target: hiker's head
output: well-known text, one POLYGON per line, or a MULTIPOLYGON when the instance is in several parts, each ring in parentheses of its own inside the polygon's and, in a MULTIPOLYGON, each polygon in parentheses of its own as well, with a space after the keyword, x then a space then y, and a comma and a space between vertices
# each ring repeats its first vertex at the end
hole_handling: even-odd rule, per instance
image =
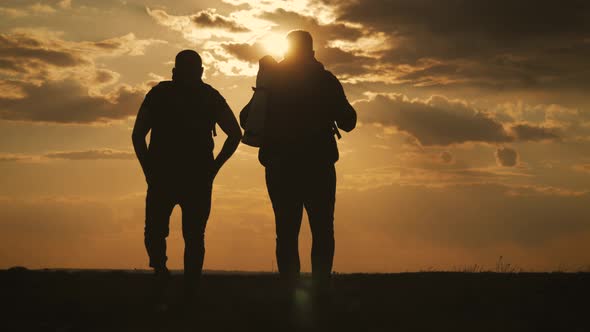
POLYGON ((196 52, 192 50, 183 50, 176 55, 175 62, 175 66, 173 69, 173 79, 188 80, 197 80, 201 79, 203 71, 202 62, 200 55, 196 52))
POLYGON ((296 59, 305 58, 309 58, 314 56, 313 43, 312 35, 308 32, 303 30, 293 30, 287 34, 286 38, 288 43, 288 49, 285 56, 287 58, 292 58, 296 59))

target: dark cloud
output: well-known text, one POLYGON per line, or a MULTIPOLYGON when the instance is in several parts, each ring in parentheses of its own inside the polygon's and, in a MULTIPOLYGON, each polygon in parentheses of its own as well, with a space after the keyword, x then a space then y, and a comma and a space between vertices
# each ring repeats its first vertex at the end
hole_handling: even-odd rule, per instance
POLYGON ((11 79, 38 83, 50 80, 62 80, 67 77, 75 77, 81 84, 94 83, 104 84, 110 82, 114 82, 117 73, 103 69, 97 69, 95 62, 96 58, 126 55, 134 56, 143 54, 145 48, 150 44, 163 42, 155 40, 145 40, 137 39, 133 33, 96 42, 88 41, 78 41, 74 42, 61 39, 58 35, 49 31, 24 32, 6 33, 0 34, 0 73, 11 79))
POLYGON ((97 150, 76 151, 60 152, 56 152, 48 153, 44 155, 46 158, 55 159, 80 160, 128 160, 135 159, 135 155, 133 152, 125 151, 120 151, 108 149, 101 149, 97 150))
POLYGON ((359 110, 359 116, 362 122, 377 123, 395 127, 413 136, 423 145, 446 145, 469 142, 507 142, 512 140, 501 124, 487 115, 472 108, 463 102, 450 100, 441 96, 434 96, 425 101, 415 100, 410 100, 401 95, 375 95, 371 99, 358 102, 354 105, 359 110))
POLYGON ((396 127, 399 130, 407 133, 418 140, 424 146, 438 145, 443 146, 470 142, 493 143, 503 143, 517 141, 528 141, 559 140, 558 128, 548 128, 531 124, 518 124, 508 127, 485 112, 476 109, 463 101, 451 100, 443 96, 433 96, 426 100, 410 99, 400 94, 372 94, 370 98, 356 102, 355 106, 359 111, 359 119, 364 122, 396 127))
POLYGON ((42 122, 73 123, 83 123, 106 122, 112 120, 123 119, 135 113, 143 96, 143 89, 121 85, 106 93, 97 92, 96 89, 116 82, 120 76, 117 72, 95 66, 95 59, 103 56, 140 55, 147 46, 158 41, 137 39, 133 33, 96 42, 90 41, 67 41, 48 31, 36 31, 0 34, 0 74, 4 74, 5 78, 0 80, 0 119, 42 122))
POLYGON ((440 153, 440 159, 445 163, 451 163, 453 160, 454 159, 452 154, 448 151, 444 151, 440 153))
POLYGON ((317 50, 316 55, 319 61, 323 62, 331 71, 338 75, 354 76, 363 74, 371 70, 370 67, 376 63, 375 59, 366 56, 358 55, 348 52, 336 47, 324 47, 317 50))
POLYGON ((588 86, 590 71, 587 65, 590 49, 588 38, 590 34, 590 3, 582 0, 566 0, 557 4, 550 2, 501 0, 497 1, 476 1, 462 0, 447 2, 432 0, 407 1, 403 0, 365 0, 359 1, 322 1, 337 7, 339 20, 362 24, 367 31, 383 32, 390 38, 391 48, 381 54, 383 63, 397 65, 405 64, 414 65, 425 59, 436 59, 429 68, 419 67, 404 77, 409 80, 429 81, 433 84, 461 83, 466 81, 496 88, 517 87, 535 87, 540 86, 580 88, 580 85, 588 86))
POLYGON ((13 34, 0 34, 0 62, 2 66, 0 70, 19 73, 38 70, 42 67, 52 66, 53 67, 73 67, 83 65, 87 65, 91 62, 79 52, 70 49, 66 49, 64 45, 60 45, 43 40, 38 36, 22 33, 17 33, 13 34))
POLYGON ((22 88, 22 83, 18 81, 12 80, 0 80, 0 99, 20 99, 24 97, 24 92, 22 88))
POLYGON ((298 13, 282 9, 278 9, 272 12, 262 12, 259 17, 277 24, 272 30, 285 33, 291 30, 300 29, 310 32, 314 38, 314 46, 319 47, 325 46, 327 41, 335 39, 348 40, 355 40, 363 35, 363 30, 340 23, 321 24, 316 18, 308 16, 302 15, 298 13))
POLYGON ((215 13, 215 11, 211 9, 201 11, 196 14, 191 16, 191 21, 196 25, 200 27, 211 28, 217 28, 224 29, 228 30, 232 32, 248 32, 249 30, 244 26, 240 24, 235 20, 231 18, 215 13))
POLYGON ((495 155, 498 165, 506 167, 513 167, 517 165, 518 163, 518 156, 519 158, 517 151, 511 148, 505 147, 501 147, 496 150, 495 155))
POLYGON ((115 72, 109 70, 101 69, 97 69, 95 73, 93 80, 94 83, 99 84, 105 84, 114 83, 118 78, 118 74, 115 72))
POLYGON ((559 140, 560 136, 557 132, 557 128, 549 128, 527 124, 518 124, 511 127, 511 130, 515 135, 518 140, 525 141, 534 141, 555 140, 559 140))
POLYGON ((263 46, 258 43, 251 44, 245 43, 222 43, 221 46, 229 53, 235 57, 240 60, 249 62, 253 63, 257 63, 259 59, 263 56, 267 54, 267 52, 263 46))
POLYGON ((64 81, 51 81, 45 82, 38 86, 30 83, 19 83, 25 97, 17 99, 0 96, 0 119, 42 122, 71 123, 90 123, 124 119, 135 114, 144 96, 144 90, 122 85, 107 95, 89 95, 87 89, 80 85, 80 81, 66 80, 64 81))

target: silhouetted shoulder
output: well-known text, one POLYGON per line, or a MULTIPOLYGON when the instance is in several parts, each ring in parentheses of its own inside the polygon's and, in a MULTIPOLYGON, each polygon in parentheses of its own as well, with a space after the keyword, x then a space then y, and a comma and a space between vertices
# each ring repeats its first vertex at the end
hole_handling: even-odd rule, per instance
POLYGON ((154 92, 156 93, 160 91, 171 89, 173 85, 173 82, 169 80, 167 81, 162 81, 160 82, 156 85, 151 88, 150 92, 154 92))
POLYGON ((167 81, 161 81, 153 88, 163 88, 172 87, 173 83, 173 81, 169 80, 165 80, 167 81))
POLYGON ((209 110, 213 112, 216 122, 224 116, 221 114, 227 113, 233 115, 231 110, 225 99, 218 90, 214 88, 210 85, 202 82, 202 88, 204 91, 204 98, 207 98, 206 102, 209 107, 209 110))
POLYGON ((153 86, 147 94, 144 101, 144 105, 148 105, 153 102, 153 100, 157 98, 163 94, 171 89, 173 85, 172 81, 162 81, 157 84, 158 85, 153 86))
POLYGON ((336 76, 331 72, 327 70, 324 70, 324 79, 326 80, 326 84, 330 87, 336 89, 343 92, 343 88, 340 82, 336 76))
POLYGON ((219 101, 223 101, 225 104, 225 99, 218 90, 211 86, 211 85, 204 83, 203 84, 203 88, 206 92, 208 96, 219 101))
POLYGON ((210 103, 213 105, 216 112, 221 111, 222 111, 226 108, 230 108, 229 107, 225 99, 218 90, 214 88, 210 85, 205 83, 203 83, 203 88, 205 92, 206 98, 208 98, 210 103))
POLYGON ((161 81, 156 85, 151 88, 146 95, 142 104, 142 108, 147 109, 152 109, 155 104, 161 97, 165 91, 169 90, 172 85, 172 81, 161 81))

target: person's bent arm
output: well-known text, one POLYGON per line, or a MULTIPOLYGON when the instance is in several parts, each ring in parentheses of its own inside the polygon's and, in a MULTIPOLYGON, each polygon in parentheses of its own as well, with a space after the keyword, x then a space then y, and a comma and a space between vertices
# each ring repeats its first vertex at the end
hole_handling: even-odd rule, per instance
POLYGON ((336 123, 337 127, 345 131, 345 132, 349 132, 355 128, 357 120, 357 116, 356 112, 353 107, 348 101, 346 97, 345 93, 341 84, 338 80, 334 75, 329 75, 332 81, 334 94, 333 93, 334 103, 334 119, 336 123))
POLYGON ((350 103, 346 100, 342 107, 341 106, 341 111, 337 113, 336 122, 338 127, 346 132, 350 132, 352 130, 356 127, 357 117, 356 112, 350 103))
POLYGON ((141 166, 147 182, 149 183, 150 179, 149 175, 148 156, 148 149, 146 141, 146 137, 151 128, 147 109, 143 104, 139 110, 136 118, 132 134, 132 140, 135 152, 141 166))
POLYGON ((250 110, 251 101, 249 101, 248 104, 246 104, 242 110, 239 115, 239 123, 240 125, 243 129, 247 129, 245 127, 246 123, 250 110))
POLYGON ((213 176, 214 177, 224 164, 233 154, 236 150, 242 137, 242 133, 236 118, 227 103, 221 110, 218 116, 217 122, 227 137, 220 152, 215 159, 214 163, 213 176))

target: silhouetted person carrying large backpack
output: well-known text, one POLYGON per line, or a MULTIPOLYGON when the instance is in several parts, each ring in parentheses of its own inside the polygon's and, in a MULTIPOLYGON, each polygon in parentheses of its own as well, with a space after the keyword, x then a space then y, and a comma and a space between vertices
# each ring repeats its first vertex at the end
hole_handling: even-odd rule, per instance
POLYGON ((172 80, 161 82, 149 91, 139 110, 133 131, 133 144, 148 184, 146 201, 145 244, 149 258, 149 264, 160 278, 165 279, 170 275, 166 265, 166 238, 169 233, 169 219, 175 205, 179 204, 182 210, 182 230, 185 243, 184 258, 184 270, 188 285, 194 286, 198 282, 202 269, 205 251, 204 242, 205 227, 210 213, 212 188, 213 179, 219 170, 235 151, 241 138, 241 130, 236 119, 227 103, 217 90, 202 81, 203 66, 200 56, 193 50, 183 50, 176 57, 172 80), (227 138, 219 154, 214 159, 213 152, 214 145, 213 136, 216 123, 227 134, 227 138), (151 129, 149 148, 146 143, 146 136, 151 129))
MULTIPOLYGON (((288 33, 289 50, 284 60, 273 66, 270 83, 256 89, 264 89, 268 94, 268 106, 264 123, 263 137, 259 152, 259 160, 265 167, 267 187, 275 215, 276 231, 276 257, 281 278, 294 285, 299 276, 300 270, 298 239, 304 207, 307 212, 313 237, 312 250, 312 275, 316 286, 325 287, 330 279, 334 253, 334 213, 336 184, 335 163, 339 157, 335 136, 340 128, 348 132, 356 126, 356 113, 347 100, 342 87, 337 78, 315 59, 312 38, 308 32, 298 30, 288 33)), ((248 103, 239 116, 243 128, 247 122, 252 103, 248 103)), ((263 58, 260 66, 269 61, 263 58)))

